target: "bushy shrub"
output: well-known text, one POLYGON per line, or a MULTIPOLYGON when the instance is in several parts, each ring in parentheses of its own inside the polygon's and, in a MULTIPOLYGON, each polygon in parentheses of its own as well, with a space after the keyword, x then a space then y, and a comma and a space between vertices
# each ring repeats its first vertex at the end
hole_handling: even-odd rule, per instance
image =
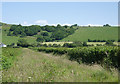
POLYGON ((10 68, 13 64, 13 63, 16 58, 16 56, 17 56, 21 53, 21 49, 19 48, 2 48, 2 59, 1 57, 2 65, 2 69, 6 69, 10 68))
POLYGON ((74 60, 78 62, 79 63, 93 64, 96 63, 103 65, 107 65, 105 66, 109 65, 110 67, 113 66, 118 68, 118 59, 119 55, 118 48, 113 46, 107 46, 103 47, 105 46, 102 46, 98 47, 86 47, 70 48, 64 48, 66 47, 57 48, 49 47, 45 48, 47 47, 42 47, 38 48, 38 51, 43 51, 47 53, 51 53, 58 54, 63 55, 61 54, 66 54, 68 55, 70 60, 74 60))
POLYGON ((105 44, 108 45, 113 45, 113 42, 109 40, 108 41, 107 40, 105 44))
POLYGON ((72 48, 78 46, 76 44, 72 43, 64 43, 63 46, 64 47, 72 48))
POLYGON ((30 46, 29 45, 27 41, 28 40, 23 39, 19 39, 17 43, 17 46, 26 47, 30 46))

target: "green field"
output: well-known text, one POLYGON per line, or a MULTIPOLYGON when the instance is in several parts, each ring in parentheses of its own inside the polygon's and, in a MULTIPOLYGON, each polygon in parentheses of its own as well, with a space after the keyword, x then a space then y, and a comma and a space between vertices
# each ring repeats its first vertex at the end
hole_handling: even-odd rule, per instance
MULTIPOLYGON (((5 27, 7 26, 3 26, 2 31, 2 43, 6 44, 7 45, 13 43, 17 43, 18 39, 20 39, 20 37, 18 36, 7 36, 8 31, 10 27, 11 26, 7 27, 9 26, 5 27)), ((25 37, 23 38, 26 39, 28 43, 35 43, 36 41, 36 37, 30 36, 25 37)))
POLYGON ((86 41, 88 41, 88 39, 95 40, 118 40, 118 27, 92 27, 94 28, 90 27, 86 27, 86 28, 79 27, 79 29, 75 31, 75 33, 67 37, 60 41, 83 41, 81 42, 86 41))
MULTIPOLYGON (((88 39, 95 40, 116 40, 117 42, 118 38, 118 28, 116 27, 79 27, 75 32, 74 34, 70 35, 62 40, 61 39, 62 43, 61 42, 60 44, 63 44, 63 42, 69 42, 67 41, 71 42, 75 41, 79 41, 83 42, 84 41, 88 41, 88 39)), ((5 25, 5 23, 2 27, 2 41, 3 43, 8 45, 9 44, 13 43, 17 43, 17 42, 20 37, 18 36, 7 36, 7 34, 9 30, 11 25, 9 24, 5 25)), ((35 36, 28 36, 23 38, 25 39, 29 42, 27 43, 34 43, 36 42, 36 38, 38 37, 35 36)), ((46 42, 44 43, 51 44, 51 42, 49 43, 50 42, 46 42)), ((98 44, 103 44, 103 42, 99 42, 98 44)), ((93 44, 97 45, 96 44, 96 42, 94 43, 92 43, 93 44)), ((59 44, 59 41, 58 43, 57 41, 57 44, 59 44)), ((52 45, 54 43, 53 41, 52 45)), ((90 43, 87 44, 92 44, 90 43)))
MULTIPOLYGON (((117 70, 113 69, 112 68, 112 72, 106 70, 99 65, 96 64, 91 66, 83 64, 78 64, 77 62, 68 60, 69 59, 65 56, 67 55, 57 56, 56 56, 52 54, 47 54, 42 52, 38 52, 25 48, 22 49, 22 54, 18 56, 17 55, 17 59, 14 63, 12 67, 6 70, 3 70, 2 75, 2 81, 5 82, 106 82, 117 82, 118 80, 118 75, 117 70)), ((5 52, 4 54, 6 54, 5 52)))

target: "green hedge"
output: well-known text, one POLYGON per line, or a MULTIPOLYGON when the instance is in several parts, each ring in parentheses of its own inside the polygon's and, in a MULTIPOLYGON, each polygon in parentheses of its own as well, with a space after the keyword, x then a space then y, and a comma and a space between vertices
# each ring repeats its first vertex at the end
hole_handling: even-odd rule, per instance
POLYGON ((78 62, 79 63, 93 64, 95 63, 103 65, 107 65, 105 66, 109 67, 113 66, 118 68, 118 60, 119 52, 120 48, 118 51, 118 47, 110 46, 101 46, 103 47, 99 46, 101 47, 87 47, 71 48, 61 48, 63 47, 58 48, 48 47, 44 47, 36 48, 37 50, 41 52, 42 51, 46 52, 47 53, 60 54, 58 55, 66 54, 68 55, 70 60, 74 60, 78 62))

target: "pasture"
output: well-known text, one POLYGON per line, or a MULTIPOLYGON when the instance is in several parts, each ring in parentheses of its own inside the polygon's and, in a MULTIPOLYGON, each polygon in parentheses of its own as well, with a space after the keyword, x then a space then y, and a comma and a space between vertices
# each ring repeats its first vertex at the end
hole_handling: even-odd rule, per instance
POLYGON ((84 41, 88 41, 88 39, 95 40, 116 40, 117 42, 118 38, 118 27, 86 27, 82 28, 84 27, 79 27, 75 32, 74 34, 70 35, 67 37, 61 40, 62 41, 79 41, 83 42, 84 41))

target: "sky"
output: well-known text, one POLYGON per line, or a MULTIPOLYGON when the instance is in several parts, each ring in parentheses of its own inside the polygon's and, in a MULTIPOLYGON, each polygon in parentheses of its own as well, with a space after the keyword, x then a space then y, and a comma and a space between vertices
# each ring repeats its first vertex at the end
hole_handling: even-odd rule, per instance
POLYGON ((59 24, 64 25, 70 25, 74 24, 83 25, 93 25, 98 26, 106 24, 115 25, 119 24, 118 23, 118 2, 2 2, 2 22, 8 23, 10 24, 14 24, 31 25, 55 25, 59 24))

